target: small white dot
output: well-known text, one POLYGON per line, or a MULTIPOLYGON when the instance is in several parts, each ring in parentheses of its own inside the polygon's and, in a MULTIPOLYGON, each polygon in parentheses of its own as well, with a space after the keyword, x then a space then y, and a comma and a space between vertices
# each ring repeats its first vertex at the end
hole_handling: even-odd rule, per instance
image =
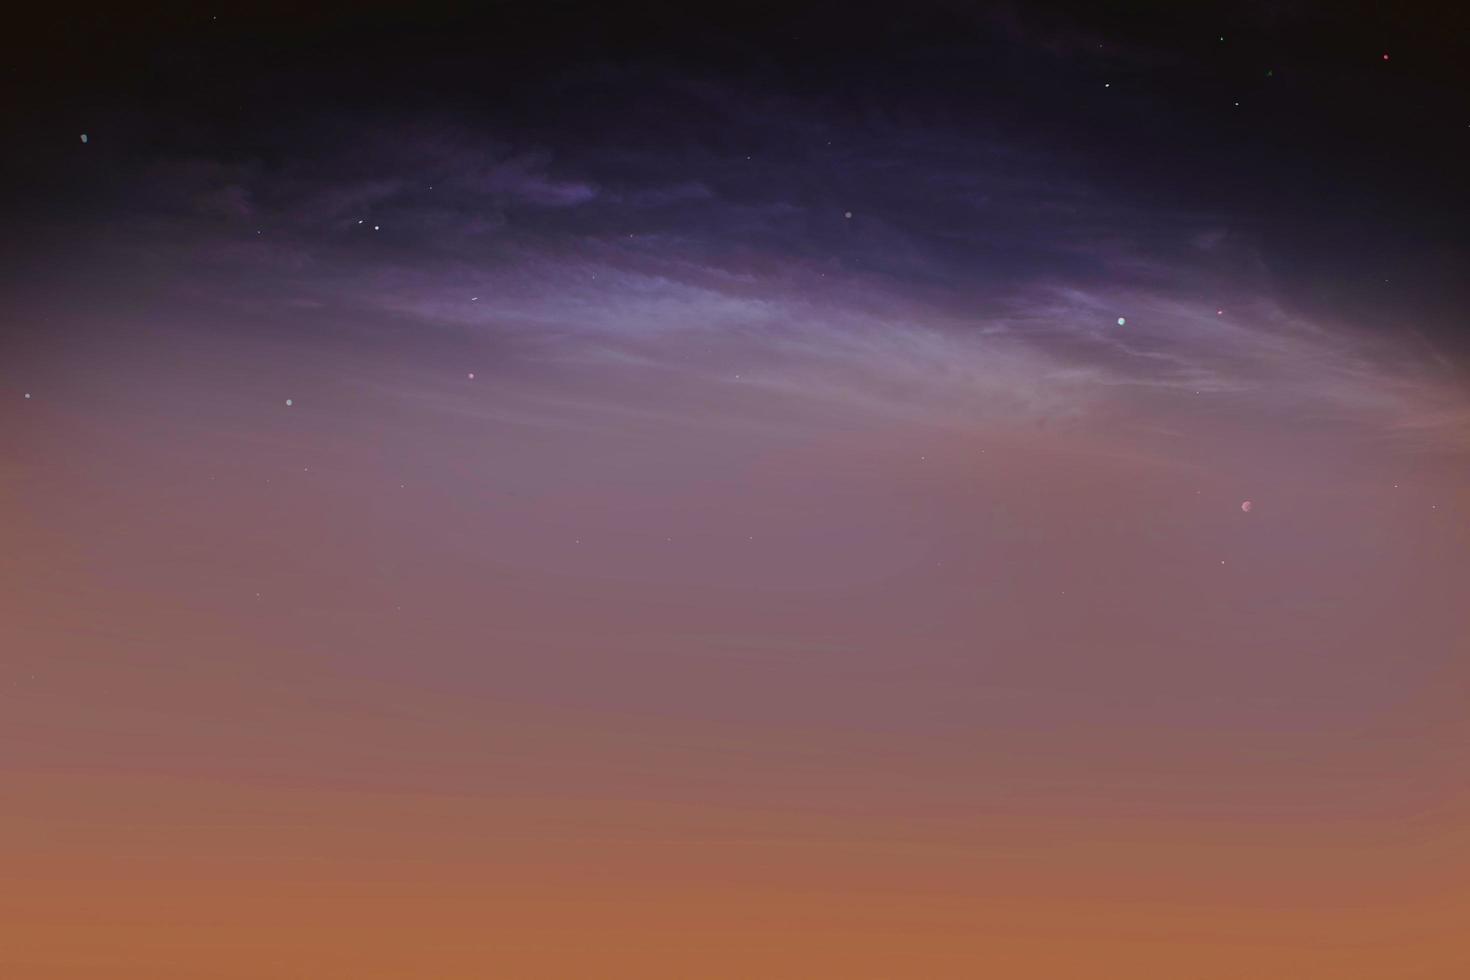
POLYGON ((849 211, 844 212, 844 217, 847 219, 851 219, 853 216, 853 212, 849 211))
POLYGON ((88 134, 84 133, 80 135, 80 142, 86 145, 89 141, 89 137, 88 134))
POLYGON ((467 376, 469 380, 473 380, 475 379, 475 375, 473 372, 469 372, 467 376))
POLYGON ((1117 324, 1120 326, 1124 326, 1126 323, 1126 318, 1121 316, 1117 318, 1117 324))
POLYGON ((285 401, 285 406, 289 407, 293 406, 293 399, 287 398, 285 401))
POLYGON ((376 231, 380 230, 380 226, 375 224, 373 227, 373 230, 376 231))
POLYGON ((30 393, 28 392, 24 394, 24 399, 28 400, 32 397, 30 393))

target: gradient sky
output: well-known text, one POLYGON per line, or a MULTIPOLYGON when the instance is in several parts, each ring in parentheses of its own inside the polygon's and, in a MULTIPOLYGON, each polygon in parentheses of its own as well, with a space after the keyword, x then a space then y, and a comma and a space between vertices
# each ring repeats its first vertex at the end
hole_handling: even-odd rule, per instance
POLYGON ((1306 3, 916 4, 674 6, 212 5, 27 10, 5 31, 0 261, 0 975, 17 980, 323 978, 1458 978, 1470 975, 1470 333, 1469 14, 1457 6, 1306 3))

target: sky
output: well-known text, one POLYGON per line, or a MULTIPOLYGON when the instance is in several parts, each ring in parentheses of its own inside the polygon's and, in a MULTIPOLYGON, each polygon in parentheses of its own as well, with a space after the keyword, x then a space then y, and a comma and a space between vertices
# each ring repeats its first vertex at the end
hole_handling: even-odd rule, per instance
POLYGON ((1452 5, 1285 2, 968 4, 903 4, 217 4, 24 8, 5 31, 0 113, 0 974, 20 978, 1037 978, 1456 978, 1470 974, 1470 604, 1470 184, 1470 10, 1452 5))

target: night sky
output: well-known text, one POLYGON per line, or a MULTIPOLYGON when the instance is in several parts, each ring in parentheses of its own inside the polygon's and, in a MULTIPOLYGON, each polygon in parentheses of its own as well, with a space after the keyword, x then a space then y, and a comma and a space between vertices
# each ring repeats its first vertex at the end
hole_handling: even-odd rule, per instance
POLYGON ((509 978, 997 980, 1461 979, 1470 973, 1470 5, 1443 3, 915 3, 259 4, 31 5, 5 15, 0 69, 0 976, 22 980, 509 978))

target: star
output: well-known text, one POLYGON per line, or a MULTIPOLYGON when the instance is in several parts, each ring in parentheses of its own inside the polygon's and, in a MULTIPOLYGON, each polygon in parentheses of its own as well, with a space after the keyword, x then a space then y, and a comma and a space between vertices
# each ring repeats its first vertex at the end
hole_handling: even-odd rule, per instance
POLYGON ((291 407, 293 404, 293 399, 289 398, 285 399, 286 407, 291 407))
POLYGON ((845 219, 851 219, 853 216, 853 212, 847 210, 844 214, 845 219))
POLYGON ((1126 323, 1126 318, 1122 316, 1119 316, 1116 321, 1118 326, 1124 326, 1126 323))
POLYGON ((80 136, 80 142, 86 145, 89 141, 89 135, 83 132, 80 136))

